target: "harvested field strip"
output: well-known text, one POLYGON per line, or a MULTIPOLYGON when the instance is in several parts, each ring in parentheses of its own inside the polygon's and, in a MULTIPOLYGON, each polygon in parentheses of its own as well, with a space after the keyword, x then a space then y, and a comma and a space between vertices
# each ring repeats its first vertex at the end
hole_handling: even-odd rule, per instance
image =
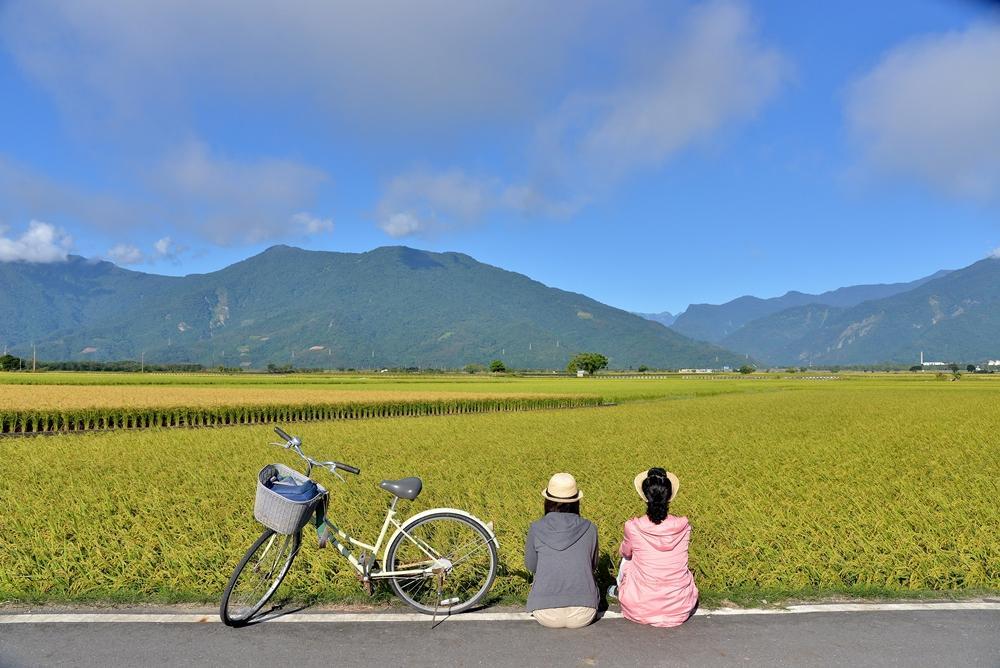
POLYGON ((394 417, 453 415, 475 413, 508 412, 548 409, 590 407, 601 405, 601 398, 591 396, 548 396, 544 397, 504 397, 409 400, 275 405, 238 405, 122 408, 117 407, 59 410, 51 409, 8 411, 0 412, 0 435, 62 433, 160 427, 208 427, 265 424, 278 422, 289 423, 323 420, 345 420, 394 417))
POLYGON ((567 391, 541 392, 525 387, 519 391, 502 391, 476 387, 464 392, 444 387, 437 389, 411 389, 404 386, 397 389, 358 386, 350 389, 334 388, 278 386, 235 387, 177 386, 17 386, 0 384, 0 412, 11 410, 31 410, 43 408, 58 410, 93 408, 138 408, 190 406, 332 404, 356 402, 450 400, 470 399, 527 398, 599 393, 567 391))

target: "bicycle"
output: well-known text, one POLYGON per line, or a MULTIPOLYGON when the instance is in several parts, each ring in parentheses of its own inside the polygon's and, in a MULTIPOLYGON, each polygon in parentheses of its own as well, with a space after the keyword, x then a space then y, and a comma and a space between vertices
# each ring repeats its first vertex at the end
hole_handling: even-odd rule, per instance
MULTIPOLYGON (((421 512, 400 523, 396 518, 396 507, 400 499, 414 501, 422 490, 422 480, 411 477, 397 480, 383 480, 378 486, 393 496, 377 540, 372 544, 356 539, 332 523, 326 513, 329 494, 322 486, 306 521, 313 520, 321 549, 329 542, 353 567, 366 591, 371 594, 377 582, 387 581, 395 594, 411 607, 424 614, 436 614, 443 609, 451 614, 468 610, 482 601, 492 585, 498 570, 498 544, 491 522, 485 523, 466 511, 450 508, 435 508, 421 512), (390 527, 396 528, 385 545, 382 561, 377 558, 390 527), (354 555, 351 546, 361 549, 360 556, 354 555)), ((220 607, 220 616, 225 625, 237 627, 249 624, 273 596, 290 569, 300 547, 302 526, 284 535, 267 526, 239 562, 224 591, 220 607)), ((314 467, 324 468, 345 483, 338 469, 358 476, 361 469, 335 461, 318 461, 303 453, 301 440, 275 428, 284 442, 271 444, 294 451, 306 464, 304 479, 310 480, 314 467)))

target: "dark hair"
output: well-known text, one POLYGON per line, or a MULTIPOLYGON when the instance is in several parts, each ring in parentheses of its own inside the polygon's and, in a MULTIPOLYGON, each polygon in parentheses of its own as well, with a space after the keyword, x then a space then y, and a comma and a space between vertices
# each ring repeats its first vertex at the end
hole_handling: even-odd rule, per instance
POLYGON ((553 512, 569 513, 579 515, 580 513, 580 504, 579 500, 571 502, 558 502, 547 499, 544 500, 544 515, 553 512))
POLYGON ((647 477, 642 484, 642 491, 647 500, 647 517, 655 524, 660 524, 669 514, 669 501, 672 491, 672 485, 663 468, 655 467, 648 470, 647 477))

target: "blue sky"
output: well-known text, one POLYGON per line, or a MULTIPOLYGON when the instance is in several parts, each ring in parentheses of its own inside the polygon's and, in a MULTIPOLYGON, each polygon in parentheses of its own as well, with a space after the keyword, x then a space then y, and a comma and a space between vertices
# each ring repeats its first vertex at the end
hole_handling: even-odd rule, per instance
POLYGON ((280 242, 321 250, 362 251, 390 243, 465 254, 631 311, 678 311, 693 301, 718 303, 745 294, 773 296, 791 289, 821 291, 849 284, 905 280, 972 263, 1000 246, 1000 14, 988 3, 930 0, 873 3, 685 2, 560 3, 447 1, 359 3, 231 1, 169 2, 8 0, 0 5, 0 260, 59 261, 69 253, 106 258, 138 270, 177 274, 212 271, 280 242))

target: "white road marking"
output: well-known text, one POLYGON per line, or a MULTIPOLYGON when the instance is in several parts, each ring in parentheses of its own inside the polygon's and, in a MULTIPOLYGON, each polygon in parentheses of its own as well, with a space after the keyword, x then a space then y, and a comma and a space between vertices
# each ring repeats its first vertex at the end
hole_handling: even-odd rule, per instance
MULTIPOLYGON (((696 616, 781 615, 832 612, 904 612, 927 611, 1000 611, 1000 602, 984 601, 964 602, 851 603, 791 605, 783 608, 751 609, 736 608, 698 609, 696 616)), ((217 614, 163 613, 16 613, 0 615, 0 624, 93 623, 217 623, 221 621, 217 614)), ((271 618, 268 623, 347 623, 414 622, 431 623, 431 616, 414 613, 300 613, 271 618)), ((453 615, 448 621, 478 622, 487 621, 528 621, 532 619, 528 612, 479 612, 453 615)), ((603 614, 602 619, 622 619, 621 613, 608 611, 603 614)))

